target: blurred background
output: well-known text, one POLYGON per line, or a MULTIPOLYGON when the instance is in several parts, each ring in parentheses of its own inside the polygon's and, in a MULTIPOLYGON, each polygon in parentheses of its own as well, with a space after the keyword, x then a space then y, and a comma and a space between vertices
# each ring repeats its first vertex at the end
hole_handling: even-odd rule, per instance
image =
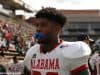
POLYGON ((13 56, 17 56, 17 58, 19 61, 23 61, 25 55, 27 51, 27 49, 34 45, 35 42, 33 36, 35 32, 35 29, 34 25, 35 21, 34 14, 40 9, 46 7, 55 7, 61 12, 65 15, 66 15, 68 23, 66 23, 61 32, 60 37, 66 40, 71 41, 75 41, 77 40, 77 36, 81 34, 82 33, 86 33, 92 38, 96 41, 100 41, 100 3, 99 5, 100 1, 98 0, 62 0, 0 0, 0 63, 7 64, 12 61, 13 56))

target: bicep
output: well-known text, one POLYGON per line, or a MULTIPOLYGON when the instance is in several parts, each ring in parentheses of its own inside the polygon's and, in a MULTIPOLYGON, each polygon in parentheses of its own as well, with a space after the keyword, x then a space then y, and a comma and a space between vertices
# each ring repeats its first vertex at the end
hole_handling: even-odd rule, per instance
POLYGON ((71 71, 71 74, 74 75, 90 75, 88 67, 86 64, 83 65, 77 68, 76 69, 71 71))
POLYGON ((89 75, 88 64, 88 56, 86 56, 82 57, 73 59, 71 59, 70 67, 70 71, 72 75, 89 75))

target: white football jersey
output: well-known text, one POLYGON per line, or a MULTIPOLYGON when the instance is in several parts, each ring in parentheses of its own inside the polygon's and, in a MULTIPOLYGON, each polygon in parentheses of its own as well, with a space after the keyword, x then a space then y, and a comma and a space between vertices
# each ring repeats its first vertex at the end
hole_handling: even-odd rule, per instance
POLYGON ((10 63, 8 69, 8 73, 11 75, 19 75, 23 74, 23 70, 24 68, 23 63, 19 63, 21 62, 17 63, 10 63))
POLYGON ((40 45, 38 44, 35 45, 29 49, 24 60, 24 65, 31 71, 31 75, 71 75, 70 71, 71 72, 73 70, 74 70, 79 67, 85 64, 87 64, 88 58, 91 52, 90 48, 89 47, 86 43, 80 41, 76 42, 68 42, 62 41, 61 44, 60 44, 50 52, 49 52, 45 54, 40 52, 40 45))
POLYGON ((90 60, 90 64, 92 68, 92 70, 96 70, 97 74, 94 75, 100 75, 100 58, 99 54, 94 54, 94 56, 92 56, 90 60), (96 68, 95 69, 95 67, 96 67, 96 68))
POLYGON ((100 56, 98 56, 95 63, 96 65, 97 71, 97 75, 100 75, 100 56))

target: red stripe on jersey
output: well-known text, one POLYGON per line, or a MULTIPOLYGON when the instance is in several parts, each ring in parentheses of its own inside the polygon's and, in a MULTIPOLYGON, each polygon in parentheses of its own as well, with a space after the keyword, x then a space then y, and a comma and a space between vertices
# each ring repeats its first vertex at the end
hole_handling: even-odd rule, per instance
POLYGON ((77 74, 87 69, 88 69, 88 65, 86 64, 83 65, 71 71, 72 74, 77 74))
POLYGON ((30 75, 41 75, 41 73, 37 71, 32 71, 32 74, 30 75))

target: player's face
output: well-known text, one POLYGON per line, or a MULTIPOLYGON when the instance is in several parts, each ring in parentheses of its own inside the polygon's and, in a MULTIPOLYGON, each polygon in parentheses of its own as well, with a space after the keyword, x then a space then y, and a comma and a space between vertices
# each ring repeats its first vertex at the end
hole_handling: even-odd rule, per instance
POLYGON ((59 29, 59 25, 57 25, 57 24, 46 19, 40 18, 39 20, 38 18, 38 22, 37 20, 35 27, 36 25, 36 32, 39 33, 43 33, 43 36, 46 38, 37 39, 37 42, 40 43, 48 43, 54 39, 54 38, 58 36, 59 29))

